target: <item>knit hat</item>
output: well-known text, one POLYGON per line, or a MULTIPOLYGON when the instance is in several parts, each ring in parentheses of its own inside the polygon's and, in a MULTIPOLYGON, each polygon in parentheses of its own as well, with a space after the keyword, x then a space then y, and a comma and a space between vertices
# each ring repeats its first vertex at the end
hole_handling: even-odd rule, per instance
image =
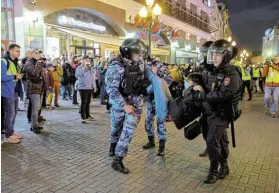
POLYGON ((53 67, 53 64, 51 63, 47 63, 46 66, 46 68, 53 67))

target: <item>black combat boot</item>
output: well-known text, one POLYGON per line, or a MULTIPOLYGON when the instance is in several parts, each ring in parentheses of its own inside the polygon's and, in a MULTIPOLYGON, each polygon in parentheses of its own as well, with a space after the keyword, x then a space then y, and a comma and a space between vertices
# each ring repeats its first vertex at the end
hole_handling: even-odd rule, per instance
POLYGON ((165 156, 165 140, 160 140, 159 143, 159 149, 157 155, 158 156, 165 156))
POLYGON ((208 154, 207 149, 205 149, 204 152, 199 154, 199 157, 206 157, 208 154))
POLYGON ((217 161, 217 163, 213 162, 210 165, 210 167, 208 175, 204 181, 205 184, 214 184, 218 179, 218 167, 219 165, 217 161))
POLYGON ((227 159, 222 159, 224 160, 220 160, 220 168, 218 173, 219 179, 224 179, 228 174, 229 176, 229 169, 227 161, 227 159))
POLYGON ((120 172, 120 173, 127 174, 129 173, 129 169, 127 167, 126 169, 122 161, 123 159, 123 157, 115 157, 113 161, 111 166, 112 166, 113 169, 120 172))
POLYGON ((148 136, 148 141, 149 141, 145 146, 144 144, 143 149, 150 149, 155 147, 154 136, 148 136))
POLYGON ((112 143, 110 144, 109 157, 111 157, 115 155, 115 150, 117 143, 112 143))

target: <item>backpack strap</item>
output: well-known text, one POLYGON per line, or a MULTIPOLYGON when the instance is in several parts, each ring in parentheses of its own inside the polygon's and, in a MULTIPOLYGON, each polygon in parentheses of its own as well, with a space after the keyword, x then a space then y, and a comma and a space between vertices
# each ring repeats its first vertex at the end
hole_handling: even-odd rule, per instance
POLYGON ((10 65, 10 61, 3 57, 2 58, 1 60, 5 63, 7 67, 7 72, 9 69, 10 65))

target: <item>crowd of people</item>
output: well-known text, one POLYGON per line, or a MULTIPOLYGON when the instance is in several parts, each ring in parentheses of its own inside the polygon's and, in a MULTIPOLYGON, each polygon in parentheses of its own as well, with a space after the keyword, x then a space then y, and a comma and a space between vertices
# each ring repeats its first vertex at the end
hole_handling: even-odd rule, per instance
POLYGON ((85 55, 77 55, 72 58, 72 61, 67 61, 64 56, 52 59, 48 58, 38 49, 27 50, 23 59, 19 60, 20 52, 20 46, 16 44, 11 44, 6 53, 1 47, 1 86, 2 84, 1 95, 2 104, 1 109, 2 113, 1 120, 1 130, 3 135, 5 132, 5 142, 15 144, 20 143, 23 136, 14 132, 14 125, 17 112, 19 108, 19 99, 24 102, 27 109, 27 120, 31 125, 30 130, 36 133, 40 133, 43 129, 43 125, 46 120, 41 114, 43 108, 50 110, 60 107, 59 100, 72 100, 73 105, 79 106, 79 112, 83 123, 96 120, 90 114, 90 104, 93 95, 101 98, 101 105, 107 105, 107 97, 105 89, 104 78, 108 61, 116 55, 113 51, 109 59, 93 58, 92 52, 85 55))

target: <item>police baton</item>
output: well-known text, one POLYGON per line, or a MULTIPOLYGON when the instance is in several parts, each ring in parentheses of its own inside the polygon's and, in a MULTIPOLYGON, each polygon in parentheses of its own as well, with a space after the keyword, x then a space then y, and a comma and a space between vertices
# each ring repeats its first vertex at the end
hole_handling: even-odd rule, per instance
POLYGON ((234 109, 232 104, 232 109, 231 124, 231 130, 232 144, 234 149, 236 147, 235 136, 235 129, 234 131, 235 127, 234 129, 235 114, 234 109))
POLYGON ((234 148, 236 147, 235 136, 234 123, 234 119, 232 119, 231 124, 231 132, 232 140, 232 144, 234 148))

